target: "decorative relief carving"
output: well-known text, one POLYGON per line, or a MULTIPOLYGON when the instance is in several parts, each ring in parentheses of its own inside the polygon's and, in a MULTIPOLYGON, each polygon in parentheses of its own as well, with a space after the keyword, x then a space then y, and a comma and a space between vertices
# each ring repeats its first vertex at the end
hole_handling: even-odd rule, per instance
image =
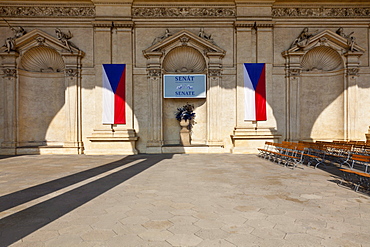
POLYGON ((336 32, 336 34, 340 35, 340 36, 345 38, 347 40, 348 50, 349 51, 353 52, 354 50, 355 52, 355 48, 354 47, 356 43, 355 40, 356 40, 354 36, 353 38, 352 34, 354 34, 354 32, 352 32, 349 34, 348 35, 344 33, 343 29, 341 26, 336 32))
POLYGON ((14 32, 14 36, 13 37, 9 37, 5 40, 5 44, 2 46, 6 47, 6 49, 5 51, 9 53, 11 51, 16 51, 15 46, 15 40, 20 37, 27 33, 26 32, 23 27, 19 26, 20 27, 13 27, 4 19, 3 19, 7 24, 10 29, 14 32))
POLYGON ((0 16, 17 16, 17 17, 21 16, 28 17, 48 17, 46 16, 54 17, 58 16, 79 17, 91 17, 95 16, 95 7, 83 7, 79 6, 74 7, 64 6, 0 6, 0 16))
POLYGON ((183 46, 187 46, 188 43, 190 39, 188 39, 190 38, 186 36, 182 36, 180 39, 181 42, 183 46))
POLYGON ((348 68, 347 71, 348 75, 355 76, 357 76, 359 72, 359 68, 348 68))
POLYGON ((325 46, 319 46, 314 48, 309 51, 303 56, 301 64, 303 72, 304 71, 333 71, 337 70, 342 69, 344 65, 341 57, 339 53, 335 50, 329 47, 325 46))
POLYGON ((309 32, 309 31, 308 27, 305 27, 301 33, 299 35, 292 43, 290 47, 291 48, 297 45, 298 47, 303 48, 308 44, 310 38, 317 34, 318 31, 316 30, 313 32, 309 32))
POLYGON ((209 35, 204 32, 204 28, 201 28, 198 34, 198 36, 214 44, 214 40, 212 39, 211 35, 209 35))
POLYGON ((65 64, 60 54, 55 50, 46 46, 35 46, 24 53, 21 59, 20 64, 20 68, 24 70, 32 72, 53 73, 60 72, 64 70, 65 64))
POLYGON ((164 34, 158 37, 153 40, 152 45, 153 45, 165 39, 170 36, 172 36, 172 33, 168 30, 170 29, 166 29, 164 34))
POLYGON ((234 8, 225 8, 221 7, 215 8, 193 7, 134 7, 132 10, 132 15, 135 17, 234 17, 236 12, 234 8))
POLYGON ((12 69, 8 68, 7 69, 3 69, 4 76, 3 76, 4 78, 8 77, 12 77, 16 78, 16 73, 17 73, 16 69, 12 69))
POLYGON ((68 77, 77 77, 78 73, 77 69, 66 69, 65 71, 65 75, 68 77))
POLYGON ((301 69, 289 69, 288 71, 288 75, 292 77, 295 77, 300 76, 301 69))
POLYGON ((275 17, 368 17, 370 14, 370 8, 323 8, 325 7, 319 8, 280 8, 272 8, 272 16, 275 17))
POLYGON ((69 41, 73 36, 69 30, 68 33, 68 34, 63 32, 58 28, 56 28, 55 31, 58 39, 61 43, 67 47, 68 51, 71 51, 69 52, 73 53, 72 47, 77 49, 78 50, 80 49, 70 41, 69 41))
POLYGON ((37 37, 36 40, 38 44, 38 46, 43 46, 45 43, 45 38, 43 37, 37 37))
POLYGON ((220 77, 221 75, 221 69, 209 69, 208 73, 209 71, 209 76, 214 77, 220 77))
POLYGON ((201 73, 205 70, 206 66, 206 62, 202 54, 197 50, 193 48, 186 46, 179 46, 169 51, 164 59, 162 64, 163 68, 166 72, 177 73, 193 73, 191 72, 201 73))
POLYGON ((149 71, 148 75, 151 77, 160 77, 161 75, 161 70, 159 69, 151 69, 147 70, 149 71))

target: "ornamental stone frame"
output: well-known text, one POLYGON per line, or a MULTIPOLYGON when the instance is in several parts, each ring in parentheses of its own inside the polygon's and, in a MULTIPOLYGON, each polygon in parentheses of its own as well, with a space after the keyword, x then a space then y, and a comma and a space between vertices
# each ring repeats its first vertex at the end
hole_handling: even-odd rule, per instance
POLYGON ((15 51, 6 52, 5 47, 0 47, 0 54, 1 62, 0 67, 3 74, 2 78, 4 86, 5 95, 5 108, 4 115, 5 121, 4 136, 4 140, 1 144, 3 154, 46 153, 41 147, 21 148, 17 138, 19 131, 18 107, 19 101, 19 76, 20 62, 23 55, 28 51, 36 47, 44 47, 57 51, 64 61, 64 81, 66 90, 64 96, 66 104, 65 113, 66 124, 65 135, 62 147, 47 147, 48 153, 60 153, 81 154, 83 150, 81 127, 81 60, 85 53, 74 47, 69 49, 56 38, 38 29, 35 29, 30 32, 16 39, 15 40, 15 51))
POLYGON ((320 69, 324 72, 339 71, 343 71, 343 99, 344 103, 343 122, 343 140, 356 139, 354 128, 356 119, 355 115, 356 109, 356 102, 348 99, 355 99, 358 80, 360 64, 359 59, 366 50, 354 43, 353 49, 350 48, 347 39, 330 30, 325 30, 307 39, 304 46, 297 44, 288 50, 283 52, 282 55, 285 59, 285 68, 287 95, 286 96, 286 141, 295 141, 302 140, 300 134, 301 127, 300 118, 301 114, 299 104, 299 98, 302 85, 302 75, 307 71, 307 66, 304 62, 304 58, 309 52, 319 48, 322 53, 326 50, 322 47, 328 47, 337 52, 337 56, 342 60, 342 67, 333 68, 337 66, 329 63, 336 63, 327 59, 325 67, 320 69), (327 68, 332 68, 327 70, 327 68))
POLYGON ((149 96, 149 105, 151 105, 149 121, 149 130, 150 136, 148 136, 147 149, 148 153, 161 153, 161 148, 164 143, 163 130, 163 88, 162 75, 164 72, 162 65, 164 59, 169 52, 178 47, 185 46, 191 47, 197 50, 203 55, 207 65, 205 72, 208 74, 207 81, 207 145, 212 146, 224 146, 220 136, 221 131, 218 129, 220 125, 216 124, 218 120, 216 109, 222 104, 219 99, 218 95, 222 78, 222 60, 226 53, 226 51, 220 48, 206 39, 200 37, 187 30, 183 30, 166 38, 143 51, 143 55, 147 58, 147 70, 148 86, 150 94, 149 96))

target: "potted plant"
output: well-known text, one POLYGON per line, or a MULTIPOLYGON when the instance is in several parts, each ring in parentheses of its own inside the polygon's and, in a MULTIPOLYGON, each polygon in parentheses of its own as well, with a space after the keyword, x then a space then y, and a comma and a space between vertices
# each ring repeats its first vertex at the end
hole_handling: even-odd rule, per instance
POLYGON ((195 113, 193 111, 195 106, 188 103, 183 106, 179 108, 177 108, 177 110, 175 114, 176 118, 179 122, 181 127, 180 134, 181 145, 188 146, 190 145, 190 132, 192 125, 192 121, 195 117, 195 113))
POLYGON ((181 122, 182 120, 189 121, 189 124, 195 117, 195 113, 193 111, 195 106, 188 103, 183 106, 179 108, 177 108, 177 112, 175 113, 176 117, 177 120, 181 122))

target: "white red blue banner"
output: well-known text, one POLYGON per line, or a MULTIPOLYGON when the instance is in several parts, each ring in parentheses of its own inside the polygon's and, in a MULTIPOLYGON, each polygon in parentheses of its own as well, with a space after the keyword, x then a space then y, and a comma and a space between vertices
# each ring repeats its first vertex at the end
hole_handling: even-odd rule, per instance
POLYGON ((102 67, 103 94, 103 124, 126 124, 125 107, 125 94, 126 64, 103 64, 102 67))
POLYGON ((265 77, 265 63, 243 63, 244 77, 244 84, 245 106, 245 116, 244 120, 251 121, 267 121, 266 110, 266 100, 265 77))

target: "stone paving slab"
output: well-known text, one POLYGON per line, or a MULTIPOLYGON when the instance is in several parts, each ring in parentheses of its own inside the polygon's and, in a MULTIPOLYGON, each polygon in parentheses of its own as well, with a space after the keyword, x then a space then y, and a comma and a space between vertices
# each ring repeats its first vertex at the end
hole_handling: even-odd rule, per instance
POLYGON ((129 246, 264 246, 370 246, 370 195, 356 192, 346 187, 338 186, 335 167, 329 167, 323 170, 302 166, 295 169, 290 169, 262 159, 255 155, 211 154, 165 154, 159 155, 114 156, 55 155, 51 156, 29 155, 10 157, 0 157, 0 246, 129 246))

